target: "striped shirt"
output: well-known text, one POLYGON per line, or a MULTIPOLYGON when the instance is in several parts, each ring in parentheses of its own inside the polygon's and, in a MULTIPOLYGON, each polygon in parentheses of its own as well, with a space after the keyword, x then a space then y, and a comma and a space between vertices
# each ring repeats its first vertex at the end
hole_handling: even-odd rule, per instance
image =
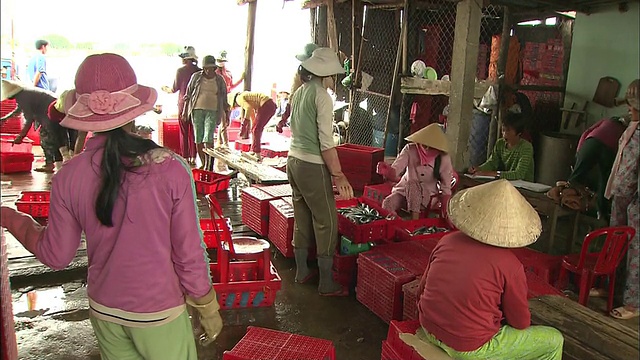
POLYGON ((534 169, 533 148, 531 143, 521 138, 517 145, 512 148, 507 148, 507 142, 502 138, 496 142, 492 153, 485 163, 478 167, 477 170, 482 171, 501 171, 501 178, 508 180, 522 180, 534 182, 534 169))

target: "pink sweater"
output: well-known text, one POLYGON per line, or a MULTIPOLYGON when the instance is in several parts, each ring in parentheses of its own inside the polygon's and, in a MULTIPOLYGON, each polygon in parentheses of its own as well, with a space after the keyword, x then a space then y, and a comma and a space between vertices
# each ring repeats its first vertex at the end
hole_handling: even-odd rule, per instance
POLYGON ((80 244, 82 231, 86 236, 88 259, 88 295, 94 301, 106 307, 137 313, 157 312, 177 307, 185 303, 184 296, 202 297, 211 290, 211 282, 207 257, 198 220, 192 176, 185 162, 173 153, 167 154, 164 161, 151 162, 138 168, 137 173, 127 173, 113 211, 114 227, 104 227, 95 216, 95 201, 100 183, 100 166, 105 138, 99 135, 88 140, 85 151, 70 161, 53 177, 52 186, 49 223, 37 243, 35 254, 41 262, 55 269, 62 269, 70 264, 80 244))

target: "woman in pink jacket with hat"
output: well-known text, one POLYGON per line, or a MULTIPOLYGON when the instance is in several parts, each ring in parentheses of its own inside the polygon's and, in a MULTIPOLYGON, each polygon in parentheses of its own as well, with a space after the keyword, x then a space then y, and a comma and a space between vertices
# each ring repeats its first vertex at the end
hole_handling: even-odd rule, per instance
POLYGON ((52 179, 49 224, 42 227, 29 216, 2 205, 0 223, 44 264, 56 269, 66 268, 75 256, 83 231, 86 237, 88 260, 88 291, 91 322, 98 340, 102 358, 106 360, 135 359, 167 360, 182 359, 197 360, 194 337, 186 306, 191 305, 199 311, 202 324, 209 338, 214 339, 223 327, 209 273, 208 261, 198 220, 192 176, 188 165, 184 159, 148 140, 131 134, 131 124, 136 117, 152 109, 158 96, 154 89, 137 84, 135 72, 124 58, 114 53, 88 56, 78 69, 74 89, 65 97, 63 126, 78 130, 96 132, 95 136, 87 141, 85 151, 70 160, 52 179))

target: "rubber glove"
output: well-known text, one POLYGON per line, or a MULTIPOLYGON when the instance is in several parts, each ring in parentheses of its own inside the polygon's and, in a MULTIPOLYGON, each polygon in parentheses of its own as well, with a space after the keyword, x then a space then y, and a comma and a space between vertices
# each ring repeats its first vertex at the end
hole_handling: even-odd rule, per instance
POLYGON ((34 254, 35 254, 38 242, 43 235, 45 227, 41 225, 37 222, 29 215, 19 212, 14 209, 4 206, 0 207, 0 226, 5 228, 29 251, 34 254))
POLYGON ((219 312, 220 307, 214 289, 211 289, 210 293, 201 299, 206 301, 197 301, 187 296, 186 303, 196 309, 200 315, 200 322, 207 335, 207 342, 212 342, 218 337, 223 327, 223 322, 219 312))

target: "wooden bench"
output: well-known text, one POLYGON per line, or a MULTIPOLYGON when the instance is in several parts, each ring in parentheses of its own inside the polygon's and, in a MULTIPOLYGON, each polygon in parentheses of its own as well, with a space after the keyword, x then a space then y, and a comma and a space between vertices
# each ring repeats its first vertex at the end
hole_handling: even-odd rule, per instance
POLYGON ((627 327, 606 316, 581 305, 567 298, 559 296, 544 296, 528 300, 533 324, 551 326, 562 332, 564 339, 563 360, 585 360, 589 359, 608 360, 631 360, 639 359, 639 349, 638 330, 627 327))

